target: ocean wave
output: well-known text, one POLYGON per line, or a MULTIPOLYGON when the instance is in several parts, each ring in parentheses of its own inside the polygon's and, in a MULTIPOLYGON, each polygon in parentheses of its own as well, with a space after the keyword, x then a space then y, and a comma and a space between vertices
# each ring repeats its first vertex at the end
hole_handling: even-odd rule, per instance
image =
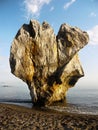
POLYGON ((21 99, 0 99, 0 102, 7 102, 12 103, 10 102, 17 103, 32 103, 32 101, 28 99, 23 99, 25 100, 21 99))
POLYGON ((96 107, 92 106, 81 105, 75 104, 70 104, 66 106, 49 106, 46 108, 53 110, 55 110, 60 112, 64 112, 67 113, 65 112, 69 113, 80 114, 85 114, 94 115, 98 115, 98 107, 94 106, 96 107))

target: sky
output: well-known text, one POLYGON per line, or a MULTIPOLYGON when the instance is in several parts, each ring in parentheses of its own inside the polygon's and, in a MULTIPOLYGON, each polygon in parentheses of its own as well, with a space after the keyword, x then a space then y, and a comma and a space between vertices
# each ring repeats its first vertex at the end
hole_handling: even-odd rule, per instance
POLYGON ((13 40, 16 34, 19 29, 24 23, 28 24, 30 20, 31 19, 35 19, 42 23, 43 21, 47 21, 54 29, 55 34, 57 34, 60 26, 62 23, 66 23, 72 26, 76 26, 82 29, 83 30, 88 32, 90 39, 88 45, 83 48, 79 53, 80 59, 85 75, 84 77, 80 79, 76 86, 82 88, 97 88, 98 86, 98 74, 97 76, 98 70, 98 20, 98 0, 0 0, 0 84, 13 84, 11 85, 19 84, 24 85, 23 82, 10 73, 10 68, 9 63, 10 47, 13 40))

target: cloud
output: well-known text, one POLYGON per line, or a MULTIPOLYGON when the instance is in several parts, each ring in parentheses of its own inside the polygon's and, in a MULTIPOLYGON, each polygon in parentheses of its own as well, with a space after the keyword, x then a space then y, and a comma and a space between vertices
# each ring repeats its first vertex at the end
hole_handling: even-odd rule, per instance
POLYGON ((30 16, 37 17, 40 15, 40 12, 42 8, 45 4, 49 4, 51 1, 52 0, 24 0, 24 4, 26 13, 26 17, 29 18, 30 16))
POLYGON ((0 73, 1 71, 8 72, 10 70, 9 65, 9 58, 4 56, 0 56, 0 73))
POLYGON ((0 82, 3 81, 7 81, 9 79, 10 73, 9 62, 9 58, 4 56, 0 56, 0 82))
POLYGON ((72 1, 68 2, 64 5, 64 9, 66 9, 70 7, 75 1, 76 3, 76 0, 70 0, 72 1))
POLYGON ((90 39, 90 42, 89 43, 93 45, 98 45, 98 25, 95 26, 91 29, 87 31, 89 35, 90 39))
POLYGON ((90 17, 96 17, 97 16, 96 13, 92 12, 90 13, 90 17))
POLYGON ((0 55, 0 85, 2 83, 9 84, 13 84, 13 86, 15 82, 16 84, 15 85, 19 83, 19 85, 23 82, 17 78, 13 75, 11 73, 9 62, 9 57, 0 55))

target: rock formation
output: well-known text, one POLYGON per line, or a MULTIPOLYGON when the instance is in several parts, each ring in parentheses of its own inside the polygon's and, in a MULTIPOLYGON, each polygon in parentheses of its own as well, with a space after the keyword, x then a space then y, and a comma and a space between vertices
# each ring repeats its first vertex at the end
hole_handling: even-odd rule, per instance
POLYGON ((52 28, 47 22, 43 22, 41 26, 38 21, 34 20, 31 20, 29 24, 24 24, 20 29, 14 39, 11 47, 10 54, 10 62, 11 72, 16 76, 23 80, 25 82, 26 82, 30 90, 31 97, 34 104, 48 105, 51 104, 56 101, 62 101, 65 99, 68 89, 74 86, 77 81, 80 77, 84 76, 84 73, 82 68, 77 54, 79 50, 85 46, 88 42, 89 38, 87 33, 83 31, 76 27, 72 27, 66 24, 62 24, 56 37, 55 33, 54 35, 54 31, 52 28))

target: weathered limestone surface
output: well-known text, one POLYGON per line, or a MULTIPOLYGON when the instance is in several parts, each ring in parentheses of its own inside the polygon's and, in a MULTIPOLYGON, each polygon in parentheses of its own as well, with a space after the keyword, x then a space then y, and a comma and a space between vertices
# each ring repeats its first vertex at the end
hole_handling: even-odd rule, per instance
POLYGON ((83 31, 76 27, 72 27, 66 24, 62 24, 56 37, 53 30, 51 26, 46 22, 43 22, 41 26, 38 21, 34 20, 31 20, 29 24, 25 24, 21 27, 13 41, 10 52, 10 62, 11 72, 16 76, 23 80, 25 82, 26 82, 29 88, 33 103, 37 104, 48 105, 56 101, 61 101, 65 99, 66 93, 69 88, 74 86, 78 79, 84 75, 78 56, 78 51, 85 46, 88 42, 89 38, 87 33, 83 31))

